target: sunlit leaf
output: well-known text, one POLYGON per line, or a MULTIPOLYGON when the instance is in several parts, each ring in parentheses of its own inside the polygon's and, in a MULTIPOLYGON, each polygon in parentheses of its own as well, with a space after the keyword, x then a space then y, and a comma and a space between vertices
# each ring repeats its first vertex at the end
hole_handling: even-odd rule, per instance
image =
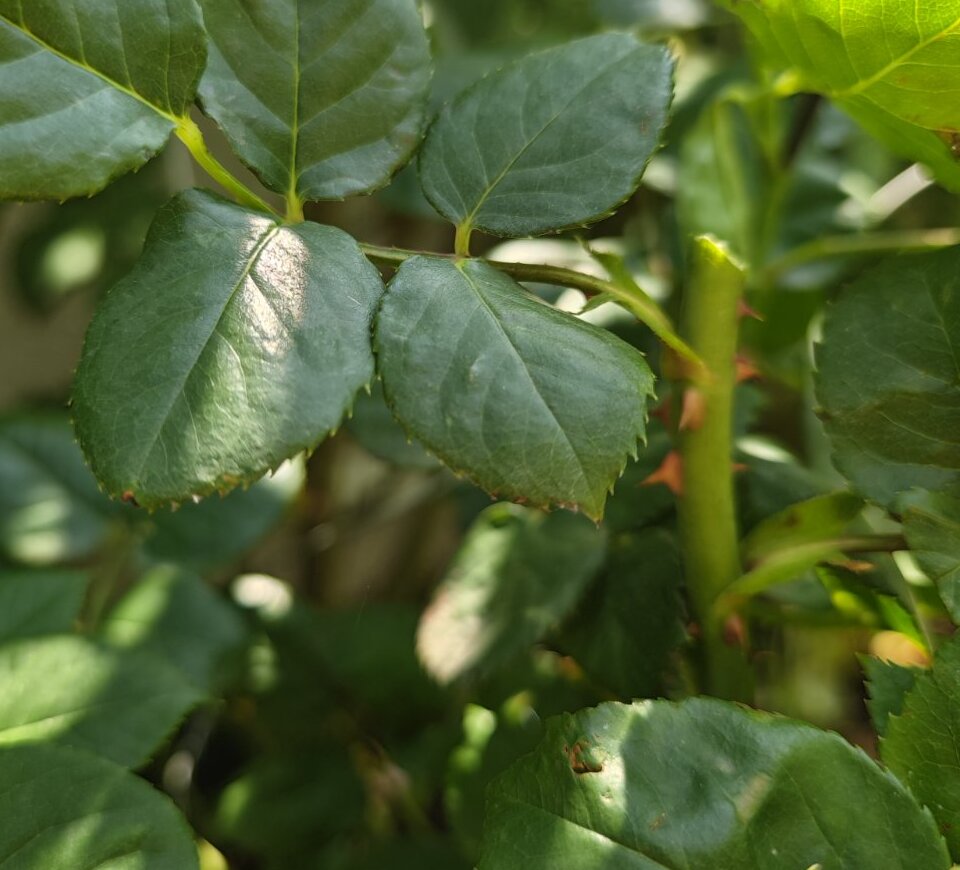
POLYGON ((561 866, 566 870, 591 870, 601 866, 644 870, 679 866, 692 870, 790 870, 819 866, 836 870, 862 870, 866 867, 947 869, 951 863, 932 818, 894 778, 838 736, 801 723, 750 711, 716 700, 694 699, 682 703, 642 702, 631 706, 608 704, 548 721, 546 735, 536 752, 521 759, 489 787, 482 870, 544 870, 561 866))
POLYGON ((193 0, 49 0, 43 3, 0 0, 0 62, 4 71, 0 79, 0 199, 61 199, 98 191, 120 174, 139 168, 164 145, 179 118, 187 112, 206 61, 206 42, 199 10, 193 0))
POLYGON ((450 682, 467 674, 490 670, 504 663, 539 639, 570 611, 602 563, 606 539, 588 520, 563 512, 548 514, 514 505, 502 504, 489 508, 477 520, 420 623, 416 647, 427 669, 441 682, 450 682))
POLYGON ((541 506, 556 504, 579 507, 591 518, 601 517, 606 496, 645 432, 646 402, 652 391, 652 374, 639 353, 606 331, 541 304, 507 276, 480 260, 459 262, 419 256, 403 264, 390 286, 375 327, 379 366, 388 403, 405 428, 454 470, 465 474, 489 492, 541 506))
POLYGON ((288 226, 200 191, 182 193, 160 212, 148 239, 144 256, 135 271, 109 293, 91 324, 73 395, 77 435, 96 475, 111 494, 152 508, 252 482, 290 457, 317 444, 340 423, 358 390, 371 380, 374 368, 368 329, 382 291, 382 281, 351 238, 342 231, 312 223, 288 226))
POLYGON ((146 870, 198 870, 197 851, 191 832, 171 802, 140 779, 107 760, 63 746, 38 745, 0 748, 0 780, 7 785, 0 793, 0 863, 9 870, 107 868, 146 870))
POLYGON ((337 199, 381 187, 410 156, 419 141, 430 74, 430 55, 420 13, 414 0, 275 0, 267 5, 259 0, 200 0, 211 41, 210 60, 199 91, 205 111, 218 121, 237 152, 271 188, 298 200, 337 199))
POLYGON ((120 653, 79 637, 60 636, 7 643, 0 647, 0 746, 51 741, 92 751, 119 764, 133 767, 142 764, 202 696, 174 668, 148 655, 132 651, 120 653))
POLYGON ((221 688, 230 672, 230 660, 243 649, 248 639, 248 629, 240 613, 198 577, 170 568, 158 568, 139 580, 107 616, 101 629, 103 640, 119 649, 147 651, 177 667, 201 690, 215 692, 221 688))
POLYGON ((458 97, 440 116, 431 129, 421 154, 420 171, 425 193, 436 209, 454 224, 512 237, 536 234, 591 222, 611 212, 635 191, 650 156, 657 147, 672 96, 672 61, 663 46, 645 45, 626 33, 611 33, 591 37, 529 56, 487 77, 458 97))

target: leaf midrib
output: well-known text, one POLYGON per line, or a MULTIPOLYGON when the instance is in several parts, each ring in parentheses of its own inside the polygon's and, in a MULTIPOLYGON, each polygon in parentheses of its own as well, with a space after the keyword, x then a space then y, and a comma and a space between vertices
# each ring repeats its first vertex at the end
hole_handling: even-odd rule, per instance
POLYGON ((462 219, 460 225, 472 228, 478 214, 495 190, 523 157, 533 146, 587 90, 592 87, 609 72, 614 65, 624 60, 629 55, 625 54, 612 63, 604 67, 599 73, 584 84, 523 146, 508 162, 506 166, 499 172, 495 179, 488 183, 477 203, 467 216, 462 219))
POLYGON ((120 83, 108 75, 84 62, 68 55, 53 46, 18 22, 12 20, 5 15, 0 14, 0 22, 4 23, 32 41, 42 49, 57 57, 76 68, 97 77, 114 89, 136 100, 176 126, 182 119, 152 102, 131 87, 120 83))
POLYGON ((866 78, 847 88, 833 92, 833 96, 840 98, 859 95, 880 82, 891 73, 906 63, 916 54, 929 46, 959 30, 960 30, 960 16, 951 23, 951 24, 920 42, 866 78))
POLYGON ((533 391, 549 414, 567 445, 577 464, 581 483, 586 486, 588 494, 593 497, 588 476, 583 462, 552 407, 541 392, 521 353, 506 330, 499 316, 484 296, 479 287, 467 273, 465 268, 461 268, 461 263, 457 267, 504 339, 526 375, 533 391))
POLYGON ((206 352, 237 295, 256 265, 263 251, 281 230, 281 225, 272 223, 254 248, 244 268, 224 303, 223 308, 217 320, 193 361, 186 369, 186 373, 163 414, 157 418, 160 422, 153 437, 143 453, 144 457, 134 481, 136 486, 141 486, 144 472, 155 449, 170 419, 171 412, 184 392, 200 361, 206 352))

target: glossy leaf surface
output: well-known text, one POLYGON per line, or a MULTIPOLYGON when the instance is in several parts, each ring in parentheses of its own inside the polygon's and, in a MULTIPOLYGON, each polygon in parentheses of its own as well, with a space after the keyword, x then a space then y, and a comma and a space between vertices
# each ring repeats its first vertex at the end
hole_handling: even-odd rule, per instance
POLYGON ((91 326, 75 384, 74 407, 77 434, 95 474, 112 495, 131 497, 144 507, 155 507, 251 482, 290 457, 317 444, 339 425, 358 390, 374 375, 368 329, 382 291, 382 281, 351 238, 339 230, 314 224, 287 226, 203 192, 193 191, 177 196, 157 217, 138 268, 107 295, 91 326))
POLYGON ((99 191, 118 175, 138 168, 163 147, 180 116, 186 114, 205 64, 206 46, 200 11, 193 0, 48 0, 43 2, 1 1, 0 11, 0 155, 0 199, 61 199, 99 191))
POLYGON ((835 464, 860 493, 884 505, 893 506, 900 494, 914 487, 960 494, 960 381, 957 376, 960 347, 960 250, 951 248, 937 253, 894 258, 856 280, 828 311, 817 359, 819 371, 817 394, 828 435, 833 443, 835 464))
POLYGON ((451 222, 505 236, 537 234, 591 222, 611 212, 635 191, 649 158, 657 146, 672 96, 672 61, 664 47, 643 44, 630 35, 610 33, 591 37, 527 57, 485 78, 454 101, 432 126, 419 161, 424 193, 438 211, 451 222))
POLYGON ((881 756, 884 762, 911 790, 918 799, 931 810, 944 833, 955 861, 960 859, 960 747, 955 723, 960 719, 960 642, 954 639, 941 648, 936 657, 931 671, 917 676, 914 687, 905 697, 901 713, 889 717, 885 736, 881 742, 881 756))
POLYGON ((682 867, 692 870, 793 870, 818 866, 832 870, 862 870, 867 867, 944 870, 951 864, 933 821, 899 782, 839 737, 798 722, 749 711, 716 700, 694 699, 681 703, 643 702, 631 706, 608 704, 549 721, 545 738, 535 753, 521 759, 488 788, 484 854, 479 870, 537 870, 562 866, 567 870, 613 867, 635 870, 682 867))
POLYGON ((476 522, 421 621, 417 639, 418 652, 428 671, 445 684, 471 672, 487 671, 510 660, 558 624, 572 608, 602 563, 605 549, 605 537, 586 519, 564 512, 548 514, 514 505, 498 504, 485 511, 476 522))
POLYGON ((0 649, 0 746, 52 741, 88 750, 117 763, 133 767, 143 763, 201 696, 176 670, 147 655, 130 651, 120 654, 79 637, 61 636, 4 644, 0 649))
POLYGON ((0 796, 0 864, 7 870, 103 868, 114 870, 198 870, 197 849, 190 831, 170 800, 122 768, 103 759, 63 746, 0 747, 0 780, 6 784, 0 796))
POLYGON ((592 519, 601 517, 606 496, 645 433, 646 403, 652 392, 653 377, 640 353, 606 331, 541 304, 510 279, 482 260, 459 262, 419 256, 406 262, 394 277, 378 318, 375 338, 386 399, 405 428, 454 470, 465 474, 488 491, 538 506, 554 504, 579 507, 592 519))
POLYGON ((420 140, 430 73, 430 55, 420 13, 414 0, 275 0, 267 5, 257 0, 201 0, 211 41, 210 60, 200 88, 204 110, 219 122, 237 153, 254 169, 268 187, 299 200, 337 199, 381 187, 409 157, 420 140))

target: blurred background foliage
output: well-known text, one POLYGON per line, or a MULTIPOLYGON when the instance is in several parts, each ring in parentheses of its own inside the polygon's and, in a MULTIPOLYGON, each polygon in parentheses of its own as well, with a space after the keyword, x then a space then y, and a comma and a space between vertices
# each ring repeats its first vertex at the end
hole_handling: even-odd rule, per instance
MULTIPOLYGON (((468 868, 477 858, 486 782, 537 742, 544 717, 609 699, 682 694, 688 689, 682 583, 672 528, 674 500, 662 467, 670 439, 655 420, 648 449, 625 471, 601 529, 569 514, 551 516, 500 504, 445 471, 394 424, 375 385, 343 430, 306 461, 292 462, 248 491, 154 516, 104 499, 82 461, 65 410, 85 328, 96 301, 134 262, 155 209, 178 189, 207 182, 176 143, 146 168, 90 200, 0 208, 0 578, 77 576, 86 589, 76 628, 123 648, 142 648, 168 659, 218 700, 195 711, 142 773, 171 794, 204 838, 205 869, 468 868)), ((431 0, 424 4, 438 58, 433 101, 438 107, 483 73, 533 49, 609 27, 629 28, 670 43, 678 58, 677 93, 669 135, 633 201, 586 236, 605 264, 633 278, 675 311, 684 276, 684 238, 705 231, 727 239, 756 275, 749 302, 763 320, 746 320, 744 353, 754 376, 741 387, 738 409, 741 517, 744 533, 773 512, 838 487, 810 401, 811 343, 823 305, 865 262, 865 257, 816 257, 818 241, 872 228, 903 229, 956 224, 957 204, 827 104, 809 97, 780 101, 754 72, 740 30, 703 0, 431 0)), ((924 659, 904 612, 881 606, 885 596, 926 600, 908 565, 885 558, 824 578, 811 572, 755 604, 763 705, 866 740, 866 718, 854 652, 883 643, 902 660, 924 659)), ((370 198, 309 206, 308 218, 342 227, 364 242, 449 251, 452 233, 421 198, 414 168, 407 168, 389 188, 370 198)), ((481 245, 499 257, 600 269, 578 238, 481 245)), ((658 359, 654 343, 620 309, 607 305, 588 313, 658 359)), ((584 299, 554 292, 552 301, 576 311, 584 299)), ((224 147, 218 156, 242 174, 224 147)))

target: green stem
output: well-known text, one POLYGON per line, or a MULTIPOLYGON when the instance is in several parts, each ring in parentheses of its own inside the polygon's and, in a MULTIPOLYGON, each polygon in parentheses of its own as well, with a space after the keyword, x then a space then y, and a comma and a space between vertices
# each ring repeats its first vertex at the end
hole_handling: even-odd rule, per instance
POLYGON ((177 120, 176 136, 183 142, 199 165, 220 185, 232 194, 239 203, 253 208, 275 214, 278 213, 269 204, 240 181, 216 159, 209 150, 199 127, 188 115, 177 120))
POLYGON ((709 369, 713 377, 698 386, 703 419, 678 434, 683 466, 684 490, 679 502, 679 520, 687 588, 693 613, 701 629, 700 667, 703 690, 714 695, 748 703, 752 696, 752 676, 742 644, 727 642, 725 621, 717 616, 714 603, 742 573, 734 496, 733 463, 733 412, 736 381, 735 362, 738 342, 739 306, 745 287, 745 273, 719 244, 705 236, 695 240, 691 278, 684 297, 684 336, 709 369))
POLYGON ((470 258, 470 244, 473 230, 472 225, 468 222, 457 225, 455 240, 455 253, 458 258, 470 258))
MULTIPOLYGON (((606 295, 615 299, 640 321, 649 327, 665 345, 687 362, 691 379, 700 382, 709 379, 708 371, 703 361, 677 333, 670 319, 654 300, 641 290, 631 291, 614 282, 576 271, 557 266, 495 261, 487 261, 494 267, 518 281, 547 284, 579 290, 589 297, 606 295)), ((361 244, 362 251, 372 260, 395 267, 414 256, 422 255, 423 252, 361 244)), ((448 254, 427 254, 431 256, 451 258, 448 254)))
POLYGON ((773 283, 794 268, 832 257, 862 254, 900 252, 922 252, 960 245, 960 229, 942 228, 913 231, 892 231, 853 235, 826 236, 797 247, 769 263, 761 272, 762 283, 767 284, 773 283))

